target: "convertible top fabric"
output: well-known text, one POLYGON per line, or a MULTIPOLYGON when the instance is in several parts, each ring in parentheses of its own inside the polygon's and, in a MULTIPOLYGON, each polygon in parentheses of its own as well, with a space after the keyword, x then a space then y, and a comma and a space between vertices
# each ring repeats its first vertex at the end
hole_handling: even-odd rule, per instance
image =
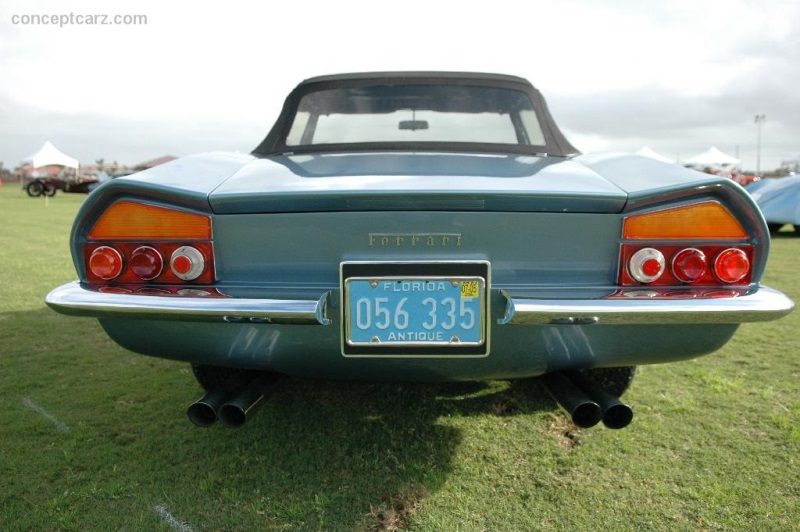
POLYGON ((460 83, 467 81, 484 81, 523 84, 532 87, 531 83, 526 79, 511 75, 488 73, 449 72, 415 71, 413 72, 394 72, 350 73, 320 76, 309 78, 299 84, 298 88, 308 84, 335 82, 343 82, 359 80, 372 82, 384 80, 395 82, 401 82, 429 80, 439 83, 443 81, 450 80, 460 83))
POLYGON ((580 153, 564 136, 555 123, 540 92, 528 81, 519 77, 500 74, 449 72, 379 72, 375 73, 353 73, 314 77, 301 82, 287 98, 280 116, 264 140, 251 153, 259 157, 289 153, 345 151, 394 151, 398 150, 467 151, 471 152, 527 154, 532 155, 574 156, 580 153), (311 92, 336 88, 370 86, 408 85, 430 85, 447 86, 458 85, 509 89, 524 92, 532 101, 541 122, 546 144, 542 146, 485 144, 472 145, 439 143, 419 144, 399 143, 395 144, 377 143, 330 145, 307 147, 290 147, 285 144, 285 139, 302 97, 311 92))

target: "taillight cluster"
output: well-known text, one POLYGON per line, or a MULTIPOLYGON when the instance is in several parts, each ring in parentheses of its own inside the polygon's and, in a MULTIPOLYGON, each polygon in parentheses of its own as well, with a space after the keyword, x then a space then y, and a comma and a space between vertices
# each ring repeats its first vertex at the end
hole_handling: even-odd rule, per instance
POLYGON ((751 266, 753 258, 753 250, 751 245, 740 245, 733 247, 713 245, 697 245, 690 247, 671 245, 657 245, 647 246, 623 244, 621 258, 620 285, 625 286, 644 284, 655 286, 674 286, 686 284, 702 286, 725 285, 748 285, 751 280, 751 266))
POLYGON ((158 206, 127 201, 121 201, 114 204, 102 214, 89 233, 83 248, 86 279, 92 283, 137 284, 145 283, 178 284, 190 282, 194 284, 210 284, 215 280, 213 246, 211 240, 211 219, 207 216, 158 206))
POLYGON ((619 284, 623 286, 679 286, 683 285, 702 286, 742 286, 751 283, 755 251, 741 225, 725 207, 713 200, 629 216, 625 219, 623 227, 623 242, 620 253, 619 284))
POLYGON ((189 245, 172 242, 157 242, 139 243, 116 242, 100 244, 94 243, 84 245, 84 255, 87 268, 87 280, 94 283, 113 281, 120 283, 176 283, 191 282, 205 284, 213 282, 213 250, 210 242, 193 242, 189 245))

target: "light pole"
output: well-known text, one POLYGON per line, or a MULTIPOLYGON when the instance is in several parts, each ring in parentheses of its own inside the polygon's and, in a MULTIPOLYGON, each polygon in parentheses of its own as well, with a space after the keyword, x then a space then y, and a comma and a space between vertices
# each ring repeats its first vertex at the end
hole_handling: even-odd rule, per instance
POLYGON ((762 125, 766 120, 766 115, 762 114, 757 114, 759 115, 755 115, 755 123, 757 127, 757 152, 756 171, 756 175, 759 176, 761 175, 760 169, 761 149, 761 135, 762 125))

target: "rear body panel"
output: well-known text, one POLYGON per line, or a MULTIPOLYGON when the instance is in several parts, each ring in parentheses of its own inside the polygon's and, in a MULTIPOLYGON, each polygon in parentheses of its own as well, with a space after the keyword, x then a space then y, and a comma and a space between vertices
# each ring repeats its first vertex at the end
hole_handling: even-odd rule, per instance
POLYGON ((488 260, 492 263, 493 287, 505 289, 544 286, 586 286, 603 287, 611 285, 616 272, 617 245, 620 229, 620 217, 615 215, 497 212, 386 211, 380 213, 359 211, 355 212, 258 214, 214 217, 218 277, 222 285, 243 283, 290 287, 316 286, 323 290, 338 289, 339 263, 350 261, 451 261, 488 260), (598 238, 609 244, 605 246, 596 245, 598 238))

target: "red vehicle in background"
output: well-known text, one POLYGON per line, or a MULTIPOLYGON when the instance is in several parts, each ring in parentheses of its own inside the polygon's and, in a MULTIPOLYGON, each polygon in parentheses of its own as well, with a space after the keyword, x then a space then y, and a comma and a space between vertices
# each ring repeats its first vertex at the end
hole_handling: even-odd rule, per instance
POLYGON ((761 180, 762 178, 759 176, 748 175, 739 173, 739 174, 734 173, 729 177, 742 186, 746 186, 753 183, 761 180))

